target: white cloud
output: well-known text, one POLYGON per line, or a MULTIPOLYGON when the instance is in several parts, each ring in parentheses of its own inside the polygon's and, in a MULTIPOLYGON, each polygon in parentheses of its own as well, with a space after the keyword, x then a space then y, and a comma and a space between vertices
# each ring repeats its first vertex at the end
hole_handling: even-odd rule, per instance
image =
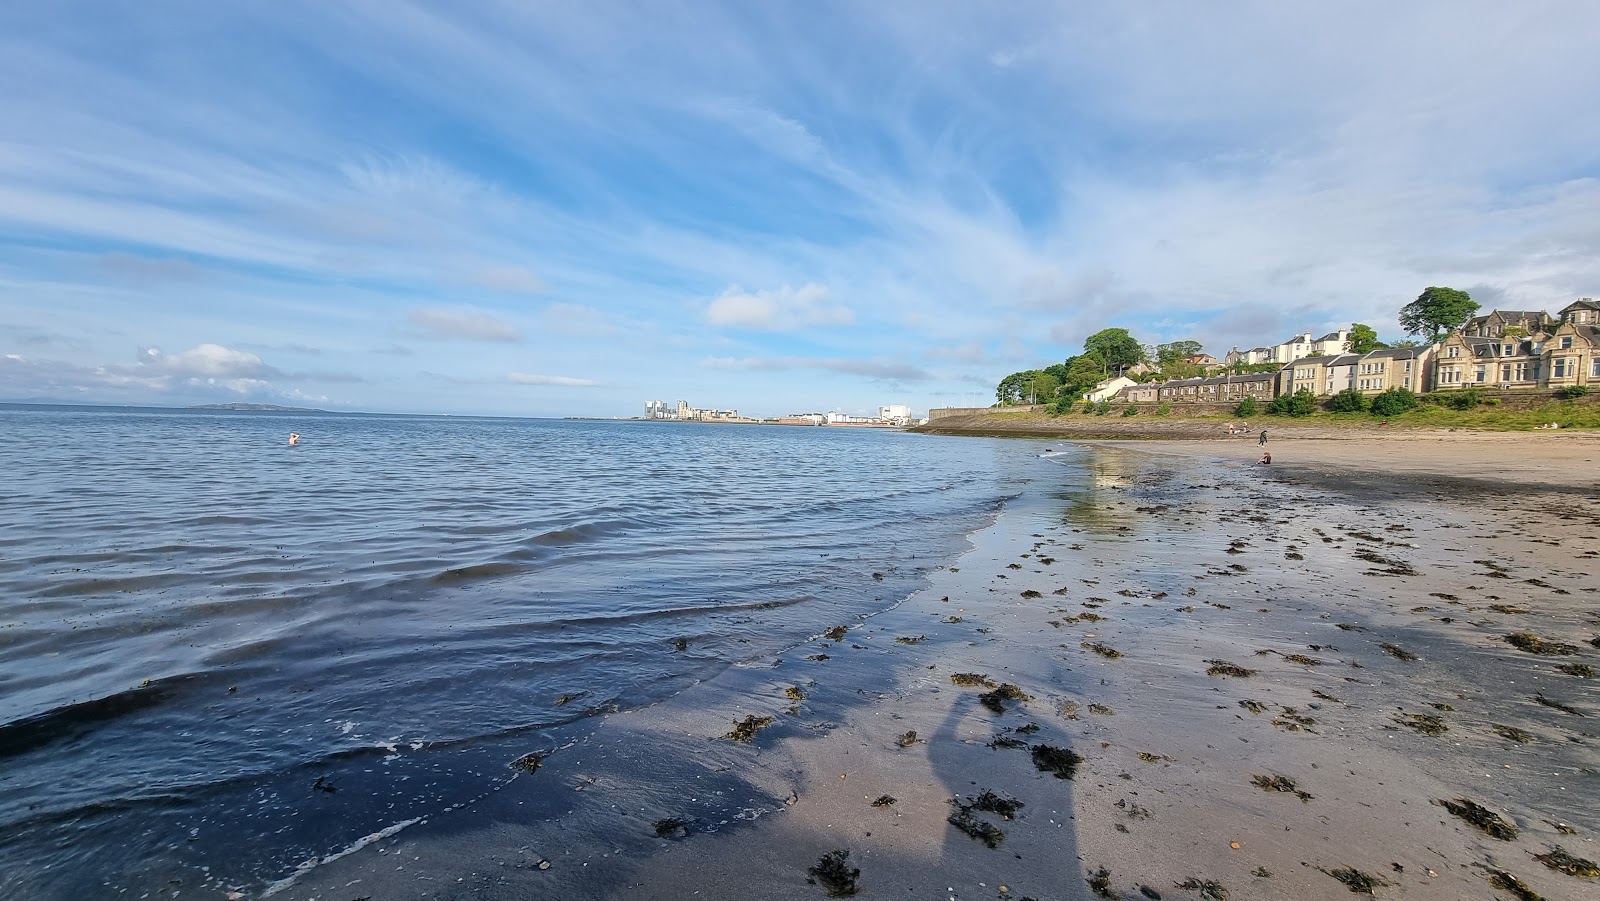
POLYGON ((706 321, 713 325, 764 331, 792 331, 814 326, 842 326, 854 323, 854 315, 848 307, 826 301, 829 291, 825 286, 809 283, 796 290, 787 284, 776 290, 748 292, 734 286, 710 302, 705 311, 706 321))
POLYGON ((594 380, 560 376, 540 375, 517 372, 510 372, 505 377, 505 381, 511 384, 522 385, 573 387, 600 387, 601 383, 594 380))
POLYGON ((878 381, 907 382, 933 380, 934 375, 914 365, 881 359, 825 358, 792 357, 749 357, 745 358, 717 357, 703 359, 700 364, 704 368, 717 369, 777 372, 798 369, 817 369, 849 375, 861 376, 878 381))
POLYGON ((417 337, 433 339, 454 339, 492 341, 519 341, 522 336, 521 330, 513 324, 481 310, 469 307, 449 308, 414 308, 407 313, 411 333, 417 337))
POLYGON ((543 280, 533 272, 523 267, 510 265, 480 266, 470 273, 470 280, 476 285, 496 292, 508 294, 541 294, 548 288, 543 280))
POLYGON ((138 362, 140 369, 148 373, 166 376, 218 379, 257 379, 277 375, 276 370, 266 365, 257 354, 212 343, 205 343, 183 352, 168 355, 155 347, 149 347, 141 351, 138 362))

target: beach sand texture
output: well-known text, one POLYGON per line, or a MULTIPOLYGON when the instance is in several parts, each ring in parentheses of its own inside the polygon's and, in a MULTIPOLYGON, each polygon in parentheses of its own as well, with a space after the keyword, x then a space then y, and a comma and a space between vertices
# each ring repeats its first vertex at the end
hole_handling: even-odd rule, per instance
POLYGON ((1155 442, 1090 448, 1078 464, 1028 485, 962 557, 907 602, 772 658, 741 665, 660 705, 611 716, 586 738, 498 777, 481 800, 309 868, 273 893, 288 899, 517 898, 1015 898, 1335 899, 1357 894, 1416 899, 1600 897, 1600 744, 1600 504, 1593 485, 1600 440, 1575 436, 1413 435, 1333 441, 1274 440, 1274 466, 1257 466, 1254 442, 1155 442))

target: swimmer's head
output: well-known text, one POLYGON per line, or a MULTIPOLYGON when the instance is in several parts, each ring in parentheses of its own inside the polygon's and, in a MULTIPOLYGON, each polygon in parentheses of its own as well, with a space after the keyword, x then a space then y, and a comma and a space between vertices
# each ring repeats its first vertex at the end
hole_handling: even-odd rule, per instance
POLYGON ((298 433, 290 432, 288 443, 291 445, 296 445, 301 437, 298 433))

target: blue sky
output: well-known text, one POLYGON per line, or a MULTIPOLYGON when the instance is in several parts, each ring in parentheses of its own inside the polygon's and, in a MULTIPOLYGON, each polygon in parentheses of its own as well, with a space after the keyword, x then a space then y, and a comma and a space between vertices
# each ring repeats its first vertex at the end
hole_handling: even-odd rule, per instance
POLYGON ((627 2, 91 2, 12 0, 0 8, 0 398, 172 404, 245 401, 368 410, 526 415, 637 415, 648 398, 768 414, 985 403, 1005 373, 1063 359, 1100 327, 1125 326, 1147 343, 1194 338, 1216 353, 1362 320, 1396 337, 1395 312, 1429 284, 1466 288, 1486 306, 1554 309, 1600 290, 1600 3, 1433 3, 627 2))

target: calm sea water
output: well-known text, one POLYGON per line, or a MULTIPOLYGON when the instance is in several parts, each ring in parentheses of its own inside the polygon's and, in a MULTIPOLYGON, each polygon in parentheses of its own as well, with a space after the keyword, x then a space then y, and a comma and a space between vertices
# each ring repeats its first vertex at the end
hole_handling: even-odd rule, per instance
POLYGON ((891 606, 917 588, 928 569, 948 561, 1027 475, 1033 444, 818 428, 0 406, 0 897, 87 897, 216 879, 211 887, 265 885, 304 861, 393 823, 460 805, 520 752, 549 750, 588 716, 653 702, 738 661, 777 652, 829 626, 891 606), (318 810, 317 794, 382 776, 381 801, 318 810))

